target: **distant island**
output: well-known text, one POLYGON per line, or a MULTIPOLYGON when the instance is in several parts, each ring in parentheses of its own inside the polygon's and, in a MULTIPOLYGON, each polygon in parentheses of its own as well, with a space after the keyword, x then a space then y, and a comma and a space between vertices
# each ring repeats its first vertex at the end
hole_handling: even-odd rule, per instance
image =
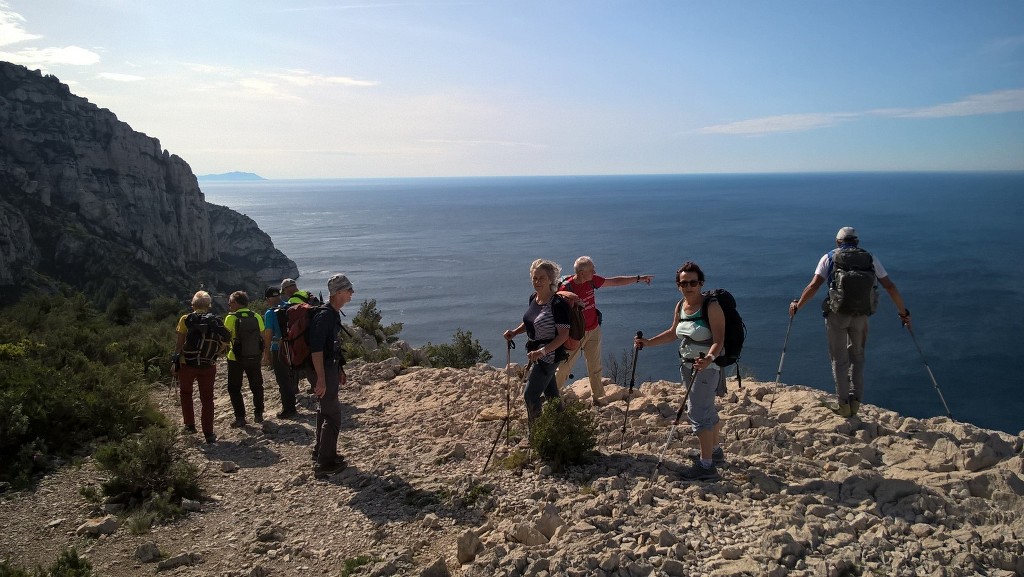
POLYGON ((257 181, 268 180, 254 173, 236 171, 227 173, 200 175, 196 177, 200 181, 257 181))

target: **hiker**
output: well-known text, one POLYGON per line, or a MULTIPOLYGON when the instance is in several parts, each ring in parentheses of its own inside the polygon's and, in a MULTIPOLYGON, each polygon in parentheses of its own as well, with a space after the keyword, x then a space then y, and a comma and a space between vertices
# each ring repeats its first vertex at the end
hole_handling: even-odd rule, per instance
POLYGON ((341 407, 339 399, 339 387, 347 383, 344 368, 345 360, 342 353, 339 333, 342 329, 341 308, 351 301, 354 294, 353 286, 345 274, 335 274, 328 279, 328 306, 319 308, 313 316, 308 330, 312 367, 309 377, 319 402, 316 420, 316 431, 313 455, 316 463, 315 473, 328 476, 345 468, 345 459, 337 453, 338 439, 341 423, 341 407))
POLYGON ((821 257, 810 282, 803 290, 799 298, 792 301, 789 306, 789 313, 791 318, 814 296, 819 287, 829 282, 829 293, 822 305, 830 359, 837 394, 838 414, 843 417, 855 416, 863 399, 864 387, 864 356, 868 327, 868 316, 873 312, 877 302, 877 289, 873 283, 876 279, 886 290, 897 309, 899 317, 904 326, 911 327, 910 314, 899 291, 878 259, 859 248, 859 241, 856 230, 851 227, 842 227, 836 235, 836 248, 821 257), (852 290, 839 291, 836 285, 836 275, 844 273, 844 267, 852 269, 856 267, 836 265, 837 254, 844 259, 859 258, 864 262, 870 261, 870 265, 858 267, 868 273, 867 280, 857 292, 864 294, 852 294, 852 290), (842 301, 852 302, 855 298, 859 303, 846 310, 842 301))
POLYGON ((263 356, 263 333, 265 329, 263 318, 247 308, 249 303, 248 294, 242 291, 236 291, 231 294, 228 301, 229 311, 224 323, 231 335, 231 346, 227 358, 228 373, 227 378, 227 387, 235 418, 230 427, 235 428, 246 426, 245 406, 241 391, 243 372, 247 379, 253 398, 253 420, 257 423, 263 422, 264 402, 264 393, 261 363, 263 356))
POLYGON ((172 372, 176 373, 178 379, 184 428, 185 432, 196 433, 193 399, 194 384, 198 385, 201 408, 201 427, 207 444, 217 442, 213 429, 214 419, 214 388, 216 373, 216 357, 223 352, 220 341, 215 342, 212 333, 217 327, 223 332, 223 326, 219 318, 208 312, 213 302, 210 294, 202 290, 195 293, 191 302, 192 313, 182 315, 177 322, 176 329, 177 337, 172 362, 172 372), (196 339, 202 331, 199 325, 210 318, 217 319, 209 324, 216 326, 211 331, 211 341, 206 348, 201 342, 187 343, 190 330, 196 339))
POLYGON ((601 340, 601 312, 596 308, 595 290, 604 286, 612 287, 636 284, 643 282, 650 285, 654 275, 646 275, 603 277, 596 274, 595 266, 590 256, 580 256, 574 263, 574 275, 567 277, 560 285, 559 290, 572 292, 579 296, 584 306, 585 333, 578 348, 568 353, 568 358, 557 367, 556 378, 559 389, 564 386, 581 352, 585 358, 594 406, 601 406, 607 404, 601 400, 606 395, 602 383, 601 340))
POLYGON ((290 278, 286 278, 281 283, 280 288, 282 295, 282 300, 288 303, 294 304, 308 302, 312 295, 307 291, 303 291, 298 289, 296 281, 290 278))
POLYGON ((707 319, 701 317, 705 296, 701 293, 706 276, 696 263, 688 260, 676 272, 676 283, 683 297, 675 306, 671 324, 668 329, 649 339, 636 337, 635 345, 639 347, 654 346, 681 339, 679 350, 681 380, 690 388, 686 403, 686 413, 700 446, 700 453, 692 467, 684 469, 680 474, 686 480, 715 480, 719 478, 716 466, 724 461, 724 452, 720 443, 722 425, 715 403, 716 392, 723 383, 724 376, 719 366, 712 361, 724 352, 725 316, 722 308, 717 301, 711 300, 707 307, 707 319))
POLYGON ((562 298, 555 295, 560 269, 556 263, 538 258, 531 264, 530 271, 531 279, 535 292, 529 297, 527 309, 520 324, 514 329, 504 331, 504 338, 510 342, 516 335, 526 332, 528 337, 526 345, 527 357, 532 366, 524 392, 524 398, 530 424, 540 415, 542 408, 542 396, 549 400, 559 398, 559 390, 556 383, 555 374, 557 363, 564 359, 565 353, 561 346, 568 337, 570 319, 568 305, 562 298))
POLYGON ((296 404, 297 378, 282 355, 281 346, 282 333, 276 310, 281 302, 281 294, 279 288, 271 286, 265 290, 265 298, 268 307, 264 314, 264 354, 263 363, 272 368, 279 390, 282 407, 281 411, 276 414, 277 418, 285 419, 297 416, 296 404))

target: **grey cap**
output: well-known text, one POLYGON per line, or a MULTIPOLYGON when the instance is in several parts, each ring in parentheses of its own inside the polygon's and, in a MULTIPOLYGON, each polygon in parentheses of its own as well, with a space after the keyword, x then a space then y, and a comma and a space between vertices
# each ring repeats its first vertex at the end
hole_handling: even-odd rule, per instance
POLYGON ((837 232, 836 239, 840 241, 845 240, 857 240, 858 238, 856 230, 852 227, 843 227, 837 232))
POLYGON ((295 280, 290 278, 286 278, 281 282, 280 289, 282 291, 291 286, 298 286, 295 280))
POLYGON ((339 273, 330 277, 328 284, 329 294, 333 295, 338 292, 352 289, 353 285, 349 280, 346 275, 339 273))

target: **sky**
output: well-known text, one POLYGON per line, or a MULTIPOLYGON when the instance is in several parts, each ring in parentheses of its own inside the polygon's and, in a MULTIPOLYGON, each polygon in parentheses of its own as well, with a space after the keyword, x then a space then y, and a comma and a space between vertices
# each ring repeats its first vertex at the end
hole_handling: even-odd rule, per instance
POLYGON ((745 1, 637 0, 514 0, 418 1, 246 0, 151 2, 135 0, 0 0, 0 59, 58 76, 73 92, 106 109, 187 161, 197 175, 245 170, 269 178, 302 178, 871 171, 1024 170, 1024 1, 1018 0, 799 0, 745 1))

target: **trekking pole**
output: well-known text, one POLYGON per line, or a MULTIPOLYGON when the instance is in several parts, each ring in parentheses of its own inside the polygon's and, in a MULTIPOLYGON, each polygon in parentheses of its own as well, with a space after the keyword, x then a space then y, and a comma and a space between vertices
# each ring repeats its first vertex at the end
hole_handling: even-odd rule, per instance
MULTIPOLYGON (((506 429, 510 420, 511 395, 510 391, 511 383, 511 375, 509 372, 511 364, 511 350, 515 348, 515 344, 513 340, 508 340, 507 343, 506 384, 506 414, 498 430, 489 453, 482 470, 481 475, 485 472, 501 436, 502 431, 506 429)), ((508 435, 506 435, 506 440, 508 443, 508 435)))
MULTIPOLYGON (((698 370, 694 362, 683 399, 667 438, 665 445, 662 450, 657 463, 649 480, 652 484, 656 478, 666 452, 674 434, 676 428, 685 409, 690 392, 698 370)), ((704 357, 705 353, 700 353, 700 358, 704 357)))
MULTIPOLYGON (((780 382, 784 360, 788 345, 788 341, 793 322, 793 316, 790 316, 783 347, 777 372, 775 383, 778 385, 780 382)), ((773 394, 768 410, 770 412, 777 394, 773 394)))
MULTIPOLYGON (((635 381, 636 367, 638 352, 643 346, 635 345, 632 363, 632 372, 627 395, 627 402, 622 429, 620 443, 620 451, 623 449, 631 397, 635 381)), ((643 331, 637 331, 636 336, 637 339, 642 339, 643 331)))
POLYGON ((939 387, 921 348, 918 343, 913 331, 910 326, 905 323, 903 324, 907 329, 920 355, 929 376, 935 389, 939 396, 941 401, 945 408, 948 417, 952 419, 953 417, 949 408, 939 387))

